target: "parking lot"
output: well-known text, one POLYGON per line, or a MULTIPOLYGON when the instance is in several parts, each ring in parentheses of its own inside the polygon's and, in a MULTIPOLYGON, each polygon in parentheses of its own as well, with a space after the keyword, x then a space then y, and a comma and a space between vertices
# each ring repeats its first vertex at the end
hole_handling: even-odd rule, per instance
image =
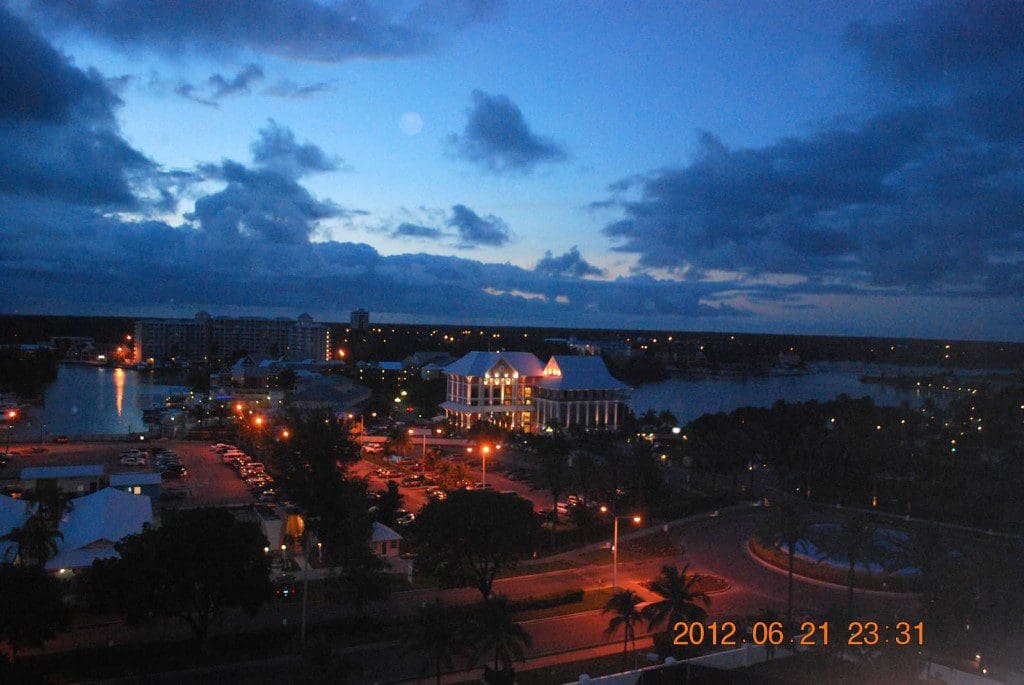
MULTIPOLYGON (((496 491, 511 491, 533 502, 536 511, 550 511, 552 504, 551 493, 533 489, 526 482, 509 480, 504 474, 502 465, 495 464, 496 469, 492 470, 492 462, 488 461, 487 483, 496 491)), ((384 490, 388 480, 394 480, 400 483, 405 475, 422 472, 402 468, 396 465, 388 467, 402 474, 389 478, 383 478, 375 474, 379 464, 364 458, 350 467, 350 472, 359 477, 367 477, 371 490, 384 490)), ((426 487, 408 487, 400 485, 400 491, 403 496, 403 507, 416 514, 427 502, 426 487)), ((482 474, 477 462, 470 469, 470 477, 475 481, 480 481, 482 474)), ((451 460, 466 462, 465 457, 452 455, 451 460)))
POLYGON ((157 470, 151 458, 145 466, 125 466, 120 463, 122 453, 132 447, 161 447, 177 454, 188 473, 184 478, 163 480, 162 487, 165 492, 182 493, 181 499, 165 500, 162 504, 167 507, 227 506, 252 503, 254 497, 232 470, 223 464, 219 455, 212 451, 208 442, 157 440, 144 443, 79 443, 12 446, 10 462, 0 472, 0 485, 18 485, 21 469, 30 466, 104 465, 106 474, 125 472, 157 470))

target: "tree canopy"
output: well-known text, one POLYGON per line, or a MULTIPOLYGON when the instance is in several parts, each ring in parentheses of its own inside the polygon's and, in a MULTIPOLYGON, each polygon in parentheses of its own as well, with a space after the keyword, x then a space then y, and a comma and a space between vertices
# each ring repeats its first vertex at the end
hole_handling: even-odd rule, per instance
POLYGON ((63 600, 62 583, 38 567, 21 565, 0 564, 0 643, 6 643, 9 647, 12 661, 19 650, 29 647, 42 647, 44 643, 66 627, 69 614, 63 600))
POLYGON ((200 641, 204 640, 211 628, 228 608, 237 608, 253 615, 265 599, 270 596, 269 559, 263 551, 268 542, 255 523, 238 521, 230 512, 221 509, 199 509, 181 511, 168 516, 159 528, 148 528, 141 533, 127 537, 115 546, 121 558, 97 561, 90 570, 90 586, 102 589, 131 624, 138 624, 152 618, 175 618, 184 621, 200 641))
POLYGON ((443 584, 453 587, 475 586, 485 598, 490 596, 493 582, 500 570, 514 566, 518 559, 534 549, 539 531, 539 525, 530 502, 517 496, 497 493, 485 490, 453 491, 446 500, 428 503, 413 525, 413 533, 421 551, 417 562, 421 571, 437 574, 443 584))

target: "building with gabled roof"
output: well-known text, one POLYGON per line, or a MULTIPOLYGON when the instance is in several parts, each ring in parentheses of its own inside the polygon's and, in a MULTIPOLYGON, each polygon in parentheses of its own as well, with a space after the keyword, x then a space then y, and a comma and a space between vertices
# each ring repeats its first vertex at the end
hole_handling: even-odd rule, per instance
MULTIPOLYGON (((27 501, 0 495, 0 537, 7 535, 13 530, 23 526, 32 513, 32 505, 27 501)), ((0 563, 9 559, 8 554, 13 554, 14 542, 0 540, 0 563)))
POLYGON ((479 420, 489 421, 504 428, 530 430, 532 425, 532 387, 543 375, 543 364, 535 355, 525 352, 495 352, 473 351, 446 367, 447 383, 447 399, 441 406, 448 420, 466 430, 479 420))
POLYGON ((551 424, 567 427, 574 425, 586 427, 617 427, 622 416, 628 396, 629 387, 611 375, 601 356, 585 356, 559 355, 551 358, 545 367, 543 377, 534 389, 534 405, 539 429, 551 424))
POLYGON ((491 352, 473 351, 446 367, 444 371, 448 378, 446 401, 440 405, 449 421, 464 429, 481 420, 492 422, 503 428, 536 432, 552 422, 565 427, 576 425, 591 428, 616 428, 624 414, 629 388, 610 374, 601 356, 554 356, 545 365, 533 354, 526 352, 491 352))
POLYGON ((90 566, 94 560, 118 556, 114 545, 127 536, 140 533, 154 521, 150 497, 130 494, 117 489, 108 487, 89 495, 71 500, 67 511, 60 521, 59 530, 64 537, 59 542, 58 553, 46 563, 46 570, 73 569, 90 566))

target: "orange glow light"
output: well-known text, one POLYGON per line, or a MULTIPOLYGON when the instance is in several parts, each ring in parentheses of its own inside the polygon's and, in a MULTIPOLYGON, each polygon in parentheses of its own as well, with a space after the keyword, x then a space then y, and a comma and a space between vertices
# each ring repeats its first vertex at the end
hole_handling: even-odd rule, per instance
POLYGON ((636 524, 640 524, 641 522, 641 517, 639 516, 634 516, 633 518, 633 522, 636 524))

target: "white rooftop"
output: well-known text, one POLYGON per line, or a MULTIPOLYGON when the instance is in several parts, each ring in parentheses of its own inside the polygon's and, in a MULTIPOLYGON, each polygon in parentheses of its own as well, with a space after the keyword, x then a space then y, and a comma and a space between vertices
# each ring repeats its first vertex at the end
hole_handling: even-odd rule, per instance
POLYGON ((133 495, 108 487, 90 495, 71 500, 68 512, 62 517, 59 527, 62 537, 57 555, 45 565, 48 570, 89 566, 96 559, 118 556, 113 545, 125 537, 142 532, 144 525, 152 523, 153 519, 150 497, 133 495))
MULTIPOLYGON (((8 534, 15 528, 21 527, 30 516, 30 507, 29 502, 22 500, 0 495, 0 536, 8 534)), ((8 549, 13 543, 5 541, 0 541, 0 562, 4 559, 8 549)))
POLYGON ((541 376, 544 366, 536 356, 528 352, 498 352, 472 351, 446 367, 444 371, 452 375, 479 377, 483 376, 502 360, 521 376, 541 376))
POLYGON ((598 356, 574 355, 556 355, 551 358, 544 370, 544 376, 539 383, 539 387, 557 390, 627 390, 627 385, 612 376, 602 358, 598 356))
POLYGON ((401 540, 402 536, 395 531, 380 522, 374 521, 370 541, 373 542, 389 541, 394 540, 401 540))

